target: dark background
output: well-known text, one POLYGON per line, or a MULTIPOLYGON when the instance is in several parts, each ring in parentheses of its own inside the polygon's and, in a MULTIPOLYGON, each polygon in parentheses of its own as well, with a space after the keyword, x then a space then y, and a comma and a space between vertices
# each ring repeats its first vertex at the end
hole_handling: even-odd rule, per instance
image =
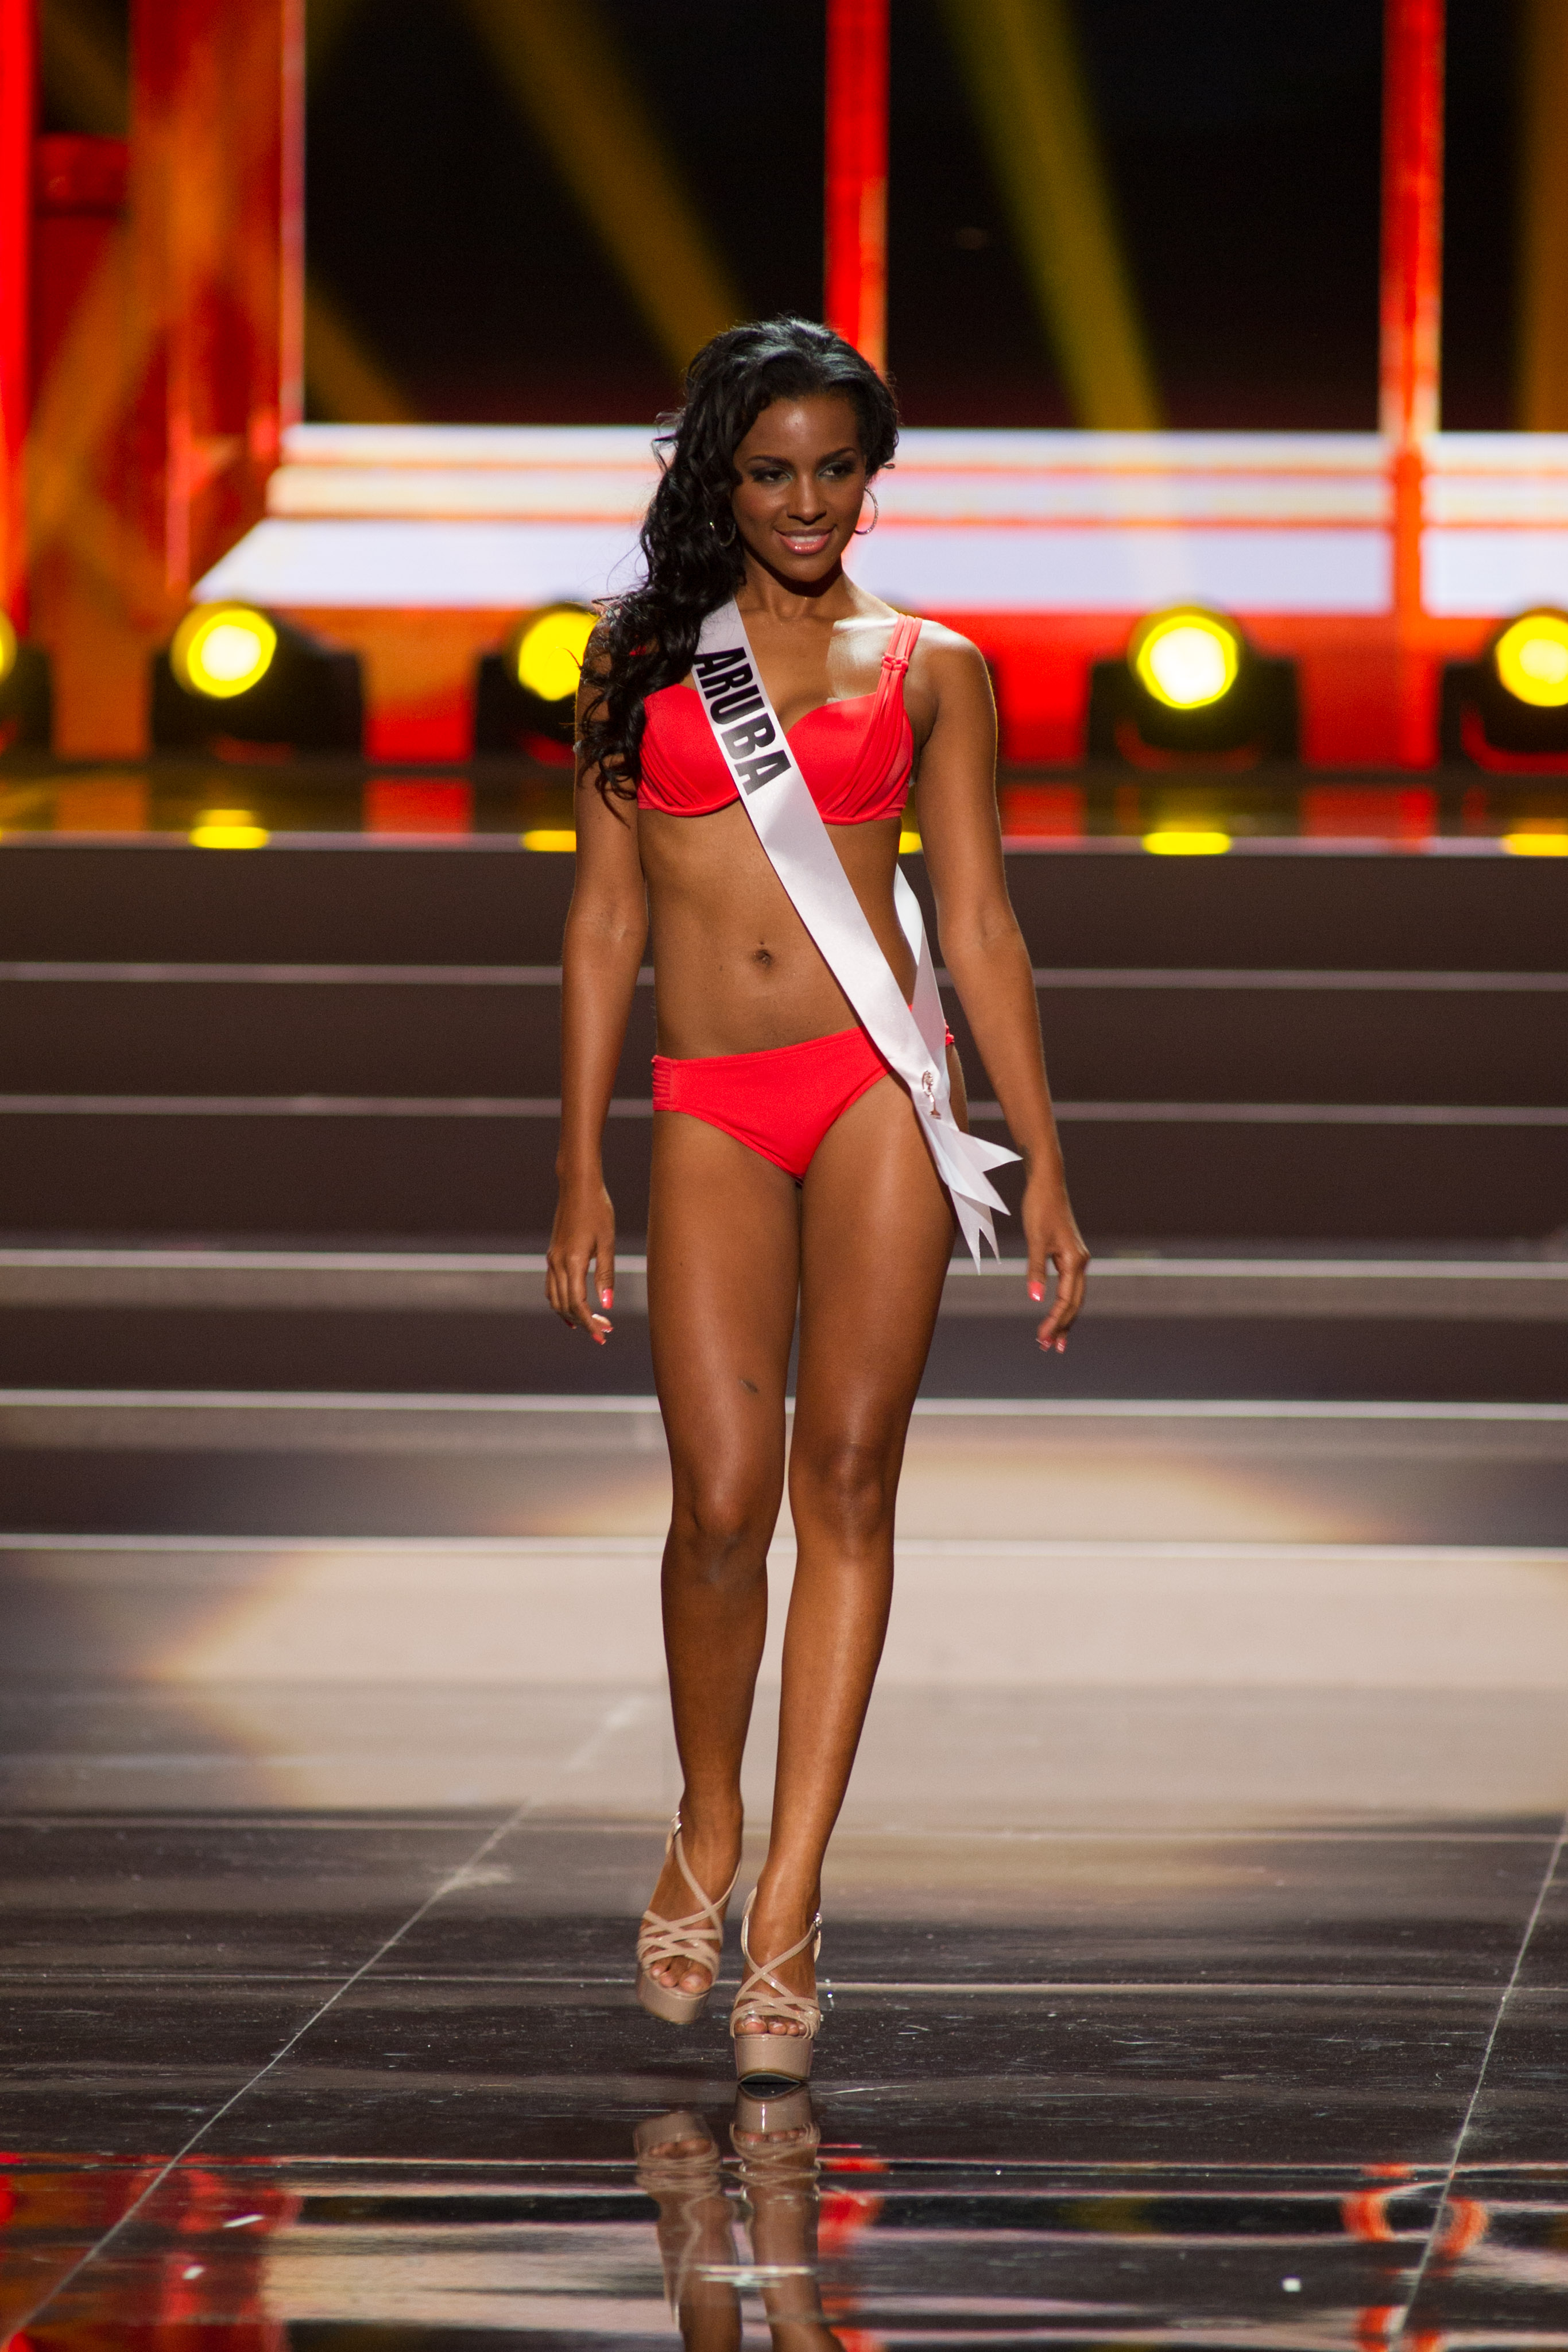
MULTIPOLYGON (((1077 15, 1138 294, 1170 423, 1191 427, 1371 428, 1375 422, 1382 0, 1079 0, 1077 15)), ((632 420, 668 404, 675 389, 659 354, 496 79, 461 14, 440 0, 365 0, 311 93, 308 243, 314 266, 425 415, 446 419, 632 420)), ((1070 424, 937 11, 922 0, 894 0, 890 357, 908 421, 917 424, 1070 424)), ((626 56, 754 312, 818 307, 821 285, 822 14, 799 0, 604 0, 626 56)), ((1450 0, 1445 423, 1479 429, 1511 424, 1515 20, 1511 0, 1450 0)))
MULTIPOLYGON (((1076 0, 1075 13, 1140 307, 1169 422, 1187 428, 1372 428, 1375 421, 1382 0, 1076 0)), ((454 0, 359 0, 311 80, 308 239, 312 269, 419 415, 448 421, 642 421, 674 397, 673 376, 454 0)), ((890 357, 911 424, 1071 424, 939 15, 931 0, 894 0, 890 357)), ((601 11, 752 312, 817 310, 821 298, 823 26, 821 0, 599 0, 601 11)), ((1517 15, 1514 0, 1449 0, 1444 423, 1453 428, 1506 428, 1513 423, 1517 15)), ((121 48, 127 0, 73 0, 121 48)))

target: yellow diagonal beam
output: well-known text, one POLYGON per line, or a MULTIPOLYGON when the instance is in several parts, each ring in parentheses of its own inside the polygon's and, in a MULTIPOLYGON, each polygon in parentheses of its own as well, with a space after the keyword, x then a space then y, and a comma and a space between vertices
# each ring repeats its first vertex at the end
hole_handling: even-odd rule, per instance
MULTIPOLYGON (((72 472, 82 466, 141 360, 146 338, 140 333, 119 372, 102 365, 103 353, 118 347, 118 306, 123 301, 119 259, 83 296, 80 331, 74 334, 48 400, 50 430, 39 436, 40 446, 57 451, 34 469, 38 528, 46 537, 58 530, 71 495, 72 472)), ((97 0, 43 0, 42 21, 44 74, 54 103, 84 132, 123 131, 128 105, 125 67, 97 0)), ((306 294, 306 372, 314 406, 333 422, 407 423, 418 414, 338 302, 319 283, 308 278, 306 294)), ((307 22, 311 41, 326 47, 340 35, 358 0, 310 0, 307 22)))
POLYGON ((1521 19, 1521 152, 1517 423, 1529 431, 1568 431, 1568 0, 1524 0, 1521 19))
POLYGON ((583 213, 653 335, 677 374, 708 338, 746 315, 736 289, 592 0, 465 0, 466 11, 503 75, 507 89, 583 213))
POLYGON ((1100 429, 1151 429, 1163 424, 1155 378, 1146 352, 1067 0, 943 0, 951 40, 961 63, 1045 331, 1079 425, 1100 429))
POLYGON ((393 380, 319 280, 308 276, 305 299, 305 373, 313 407, 328 420, 340 423, 402 423, 415 421, 416 415, 393 380))

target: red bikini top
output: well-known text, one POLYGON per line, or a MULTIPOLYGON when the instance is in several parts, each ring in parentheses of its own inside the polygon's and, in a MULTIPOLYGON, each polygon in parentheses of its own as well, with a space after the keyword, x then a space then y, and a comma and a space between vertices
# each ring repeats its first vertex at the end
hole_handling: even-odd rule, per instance
MULTIPOLYGON (((922 622, 904 616, 894 628, 874 693, 829 701, 808 711, 787 734, 821 815, 831 824, 852 824, 897 816, 905 805, 913 763, 913 734, 904 704, 903 683, 922 622)), ((694 687, 681 682, 646 696, 638 806, 677 815, 708 814, 739 798, 714 739, 701 698, 694 687)))

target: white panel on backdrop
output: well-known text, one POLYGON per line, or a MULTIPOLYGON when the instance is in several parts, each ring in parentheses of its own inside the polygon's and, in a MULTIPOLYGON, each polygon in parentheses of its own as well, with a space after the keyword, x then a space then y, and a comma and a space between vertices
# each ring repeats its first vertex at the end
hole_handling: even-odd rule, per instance
POLYGON ((194 593, 204 602, 232 598, 283 608, 525 609, 553 601, 588 601, 633 578, 632 538, 624 523, 542 523, 488 520, 268 519, 256 525, 198 584, 194 593))
POLYGON ((1098 611, 1133 613, 1189 600, 1239 612, 1376 614, 1389 610, 1393 567, 1387 534, 1376 530, 1167 529, 1133 526, 1075 529, 889 526, 861 544, 850 566, 858 581, 897 605, 949 612, 1098 611))

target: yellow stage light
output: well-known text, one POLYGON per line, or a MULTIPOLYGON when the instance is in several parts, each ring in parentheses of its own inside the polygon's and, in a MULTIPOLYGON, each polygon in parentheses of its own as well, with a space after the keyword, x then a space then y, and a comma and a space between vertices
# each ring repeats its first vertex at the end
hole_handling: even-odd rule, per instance
POLYGON ((267 830, 257 824, 250 810, 214 809, 203 812, 190 831, 189 839, 193 846, 210 849, 253 849, 266 845, 269 837, 267 830))
POLYGON ((510 649, 513 674, 518 686, 545 703, 563 703, 576 697, 587 645, 599 618, 593 611, 579 606, 559 606, 541 613, 519 630, 510 649))
POLYGON ((1561 830, 1521 830, 1502 835, 1503 846, 1514 856, 1568 856, 1568 827, 1561 830))
POLYGON ((178 625, 169 654, 175 677, 189 690, 215 700, 238 697, 257 684, 271 667, 277 646, 277 631, 264 614, 241 605, 196 606, 178 625))
POLYGON ((1152 854, 1168 856, 1209 856, 1225 854, 1231 846, 1231 837, 1222 830, 1171 826, 1156 829, 1143 836, 1143 847, 1152 854))
POLYGON ((1548 610, 1526 614, 1505 629, 1492 648, 1492 658, 1500 683, 1513 698, 1537 709, 1559 709, 1568 705, 1568 616, 1548 610))
POLYGON ((1241 664, 1242 644, 1239 632, 1227 621, 1202 610, 1184 608, 1152 616, 1139 623, 1128 646, 1128 660, 1136 679, 1154 698, 1171 709, 1186 711, 1206 708, 1220 700, 1235 684, 1241 664))
POLYGON ((15 667, 18 647, 18 643, 15 628, 7 615, 0 610, 0 681, 4 681, 15 667))
POLYGON ((528 851, 549 853, 575 853, 576 835, 573 829, 540 828, 526 831, 521 836, 521 845, 528 851))

